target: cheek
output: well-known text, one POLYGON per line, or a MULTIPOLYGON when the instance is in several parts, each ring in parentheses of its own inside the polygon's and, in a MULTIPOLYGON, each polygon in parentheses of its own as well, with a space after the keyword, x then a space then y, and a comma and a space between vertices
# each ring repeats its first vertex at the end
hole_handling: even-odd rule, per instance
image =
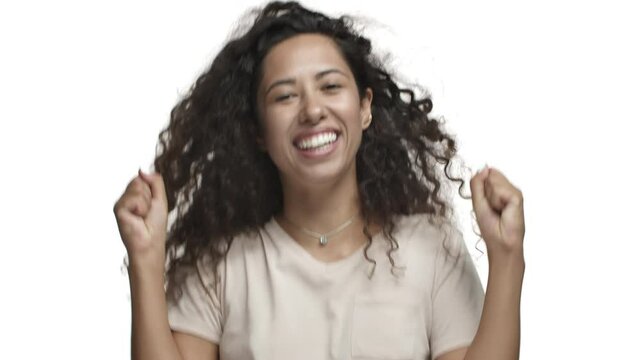
POLYGON ((267 149, 271 151, 275 149, 280 148, 286 145, 288 135, 286 126, 284 122, 273 118, 269 118, 265 124, 263 131, 264 139, 267 149))
POLYGON ((349 123, 354 124, 358 124, 360 127, 360 109, 359 100, 357 95, 350 94, 347 96, 341 97, 340 99, 336 99, 335 108, 340 111, 344 118, 349 120, 349 123))

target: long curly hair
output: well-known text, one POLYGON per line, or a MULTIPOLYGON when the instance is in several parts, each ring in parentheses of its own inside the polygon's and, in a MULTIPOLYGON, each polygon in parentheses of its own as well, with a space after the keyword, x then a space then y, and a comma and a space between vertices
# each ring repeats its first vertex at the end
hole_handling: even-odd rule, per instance
POLYGON ((166 242, 167 268, 165 284, 172 295, 184 280, 181 269, 192 268, 204 255, 209 254, 216 265, 225 256, 234 238, 241 233, 255 233, 273 216, 282 210, 283 204, 281 184, 278 171, 268 154, 260 150, 256 141, 261 132, 256 107, 256 90, 262 74, 261 62, 274 45, 297 34, 318 32, 334 40, 352 71, 361 99, 367 87, 373 90, 372 114, 374 121, 364 132, 356 157, 356 170, 361 212, 365 221, 363 232, 370 239, 363 256, 375 265, 367 254, 372 238, 369 225, 374 221, 380 225, 389 245, 387 254, 391 263, 395 267, 391 253, 399 247, 393 236, 395 219, 398 215, 429 214, 429 221, 453 217, 453 211, 442 185, 445 178, 459 183, 458 193, 465 199, 470 199, 461 193, 465 180, 449 174, 451 161, 456 154, 456 141, 442 129, 443 122, 429 117, 433 105, 429 96, 420 98, 410 89, 399 87, 378 57, 372 53, 372 42, 358 32, 354 18, 346 15, 334 18, 305 8, 298 3, 275 1, 248 13, 253 21, 248 30, 240 28, 216 56, 208 69, 198 77, 187 93, 172 109, 168 126, 160 132, 154 167, 164 178, 171 223, 166 242))

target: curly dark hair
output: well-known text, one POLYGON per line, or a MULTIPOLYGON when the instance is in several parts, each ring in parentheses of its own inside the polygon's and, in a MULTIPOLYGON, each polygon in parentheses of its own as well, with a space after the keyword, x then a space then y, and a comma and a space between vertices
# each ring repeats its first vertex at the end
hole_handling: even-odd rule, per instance
POLYGON ((380 225, 389 245, 388 258, 395 267, 391 253, 399 247, 393 236, 395 216, 428 213, 430 219, 446 219, 454 214, 441 186, 442 172, 449 180, 461 183, 457 191, 465 200, 470 198, 461 193, 465 180, 449 175, 451 160, 456 154, 456 141, 442 129, 443 122, 428 117, 433 105, 429 96, 418 98, 413 90, 399 87, 381 61, 373 54, 371 41, 359 33, 351 16, 332 18, 305 8, 298 3, 275 1, 252 11, 253 22, 248 30, 239 29, 217 55, 208 69, 199 76, 188 92, 171 111, 169 124, 159 135, 159 150, 154 161, 154 167, 163 177, 167 194, 169 212, 175 217, 167 234, 166 251, 168 266, 166 276, 167 292, 173 292, 184 279, 180 268, 193 268, 203 255, 210 254, 216 265, 225 256, 234 238, 241 233, 257 232, 271 217, 283 210, 283 195, 278 171, 268 154, 260 150, 256 141, 261 132, 256 105, 256 89, 262 75, 261 62, 272 47, 282 41, 298 34, 313 33, 323 34, 335 42, 353 73, 361 99, 368 87, 373 91, 372 113, 374 121, 364 132, 356 157, 356 169, 361 211, 365 224, 363 232, 370 239, 363 256, 375 264, 367 255, 372 239, 369 225, 375 222, 380 225), (443 164, 443 170, 436 164, 443 164))

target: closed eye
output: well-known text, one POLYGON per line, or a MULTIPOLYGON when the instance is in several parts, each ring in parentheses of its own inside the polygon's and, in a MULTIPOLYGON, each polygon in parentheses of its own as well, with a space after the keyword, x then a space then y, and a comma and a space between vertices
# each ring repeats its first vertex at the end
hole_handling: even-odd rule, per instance
POLYGON ((333 90, 331 89, 335 89, 340 88, 340 85, 338 84, 329 84, 324 87, 326 89, 333 90))
POLYGON ((277 102, 286 100, 293 96, 293 94, 286 94, 279 96, 275 98, 276 103, 277 102))

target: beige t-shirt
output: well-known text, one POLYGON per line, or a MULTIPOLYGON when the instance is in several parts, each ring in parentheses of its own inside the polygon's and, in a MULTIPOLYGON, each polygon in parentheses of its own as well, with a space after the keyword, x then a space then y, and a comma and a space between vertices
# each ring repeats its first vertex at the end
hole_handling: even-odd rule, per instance
MULTIPOLYGON (((376 359, 398 360, 413 359, 434 359, 447 351, 470 345, 477 331, 484 299, 484 292, 474 265, 458 230, 444 231, 428 223, 424 215, 413 215, 399 218, 395 235, 400 248, 392 255, 401 271, 390 272, 391 265, 387 257, 388 243, 381 233, 374 236, 368 255, 378 263, 373 276, 369 279, 371 264, 363 255, 364 247, 345 258, 335 262, 325 263, 315 258, 285 232, 273 218, 266 223, 257 236, 240 236, 234 240, 225 260, 219 264, 220 281, 218 286, 205 293, 194 270, 183 286, 184 294, 176 304, 168 300, 168 316, 171 329, 201 337, 219 345, 220 360, 275 359, 279 360, 376 359), (449 253, 462 255, 457 259, 448 256, 443 244, 444 235, 449 253)), ((204 282, 208 285, 213 282, 212 271, 200 267, 204 282)))

